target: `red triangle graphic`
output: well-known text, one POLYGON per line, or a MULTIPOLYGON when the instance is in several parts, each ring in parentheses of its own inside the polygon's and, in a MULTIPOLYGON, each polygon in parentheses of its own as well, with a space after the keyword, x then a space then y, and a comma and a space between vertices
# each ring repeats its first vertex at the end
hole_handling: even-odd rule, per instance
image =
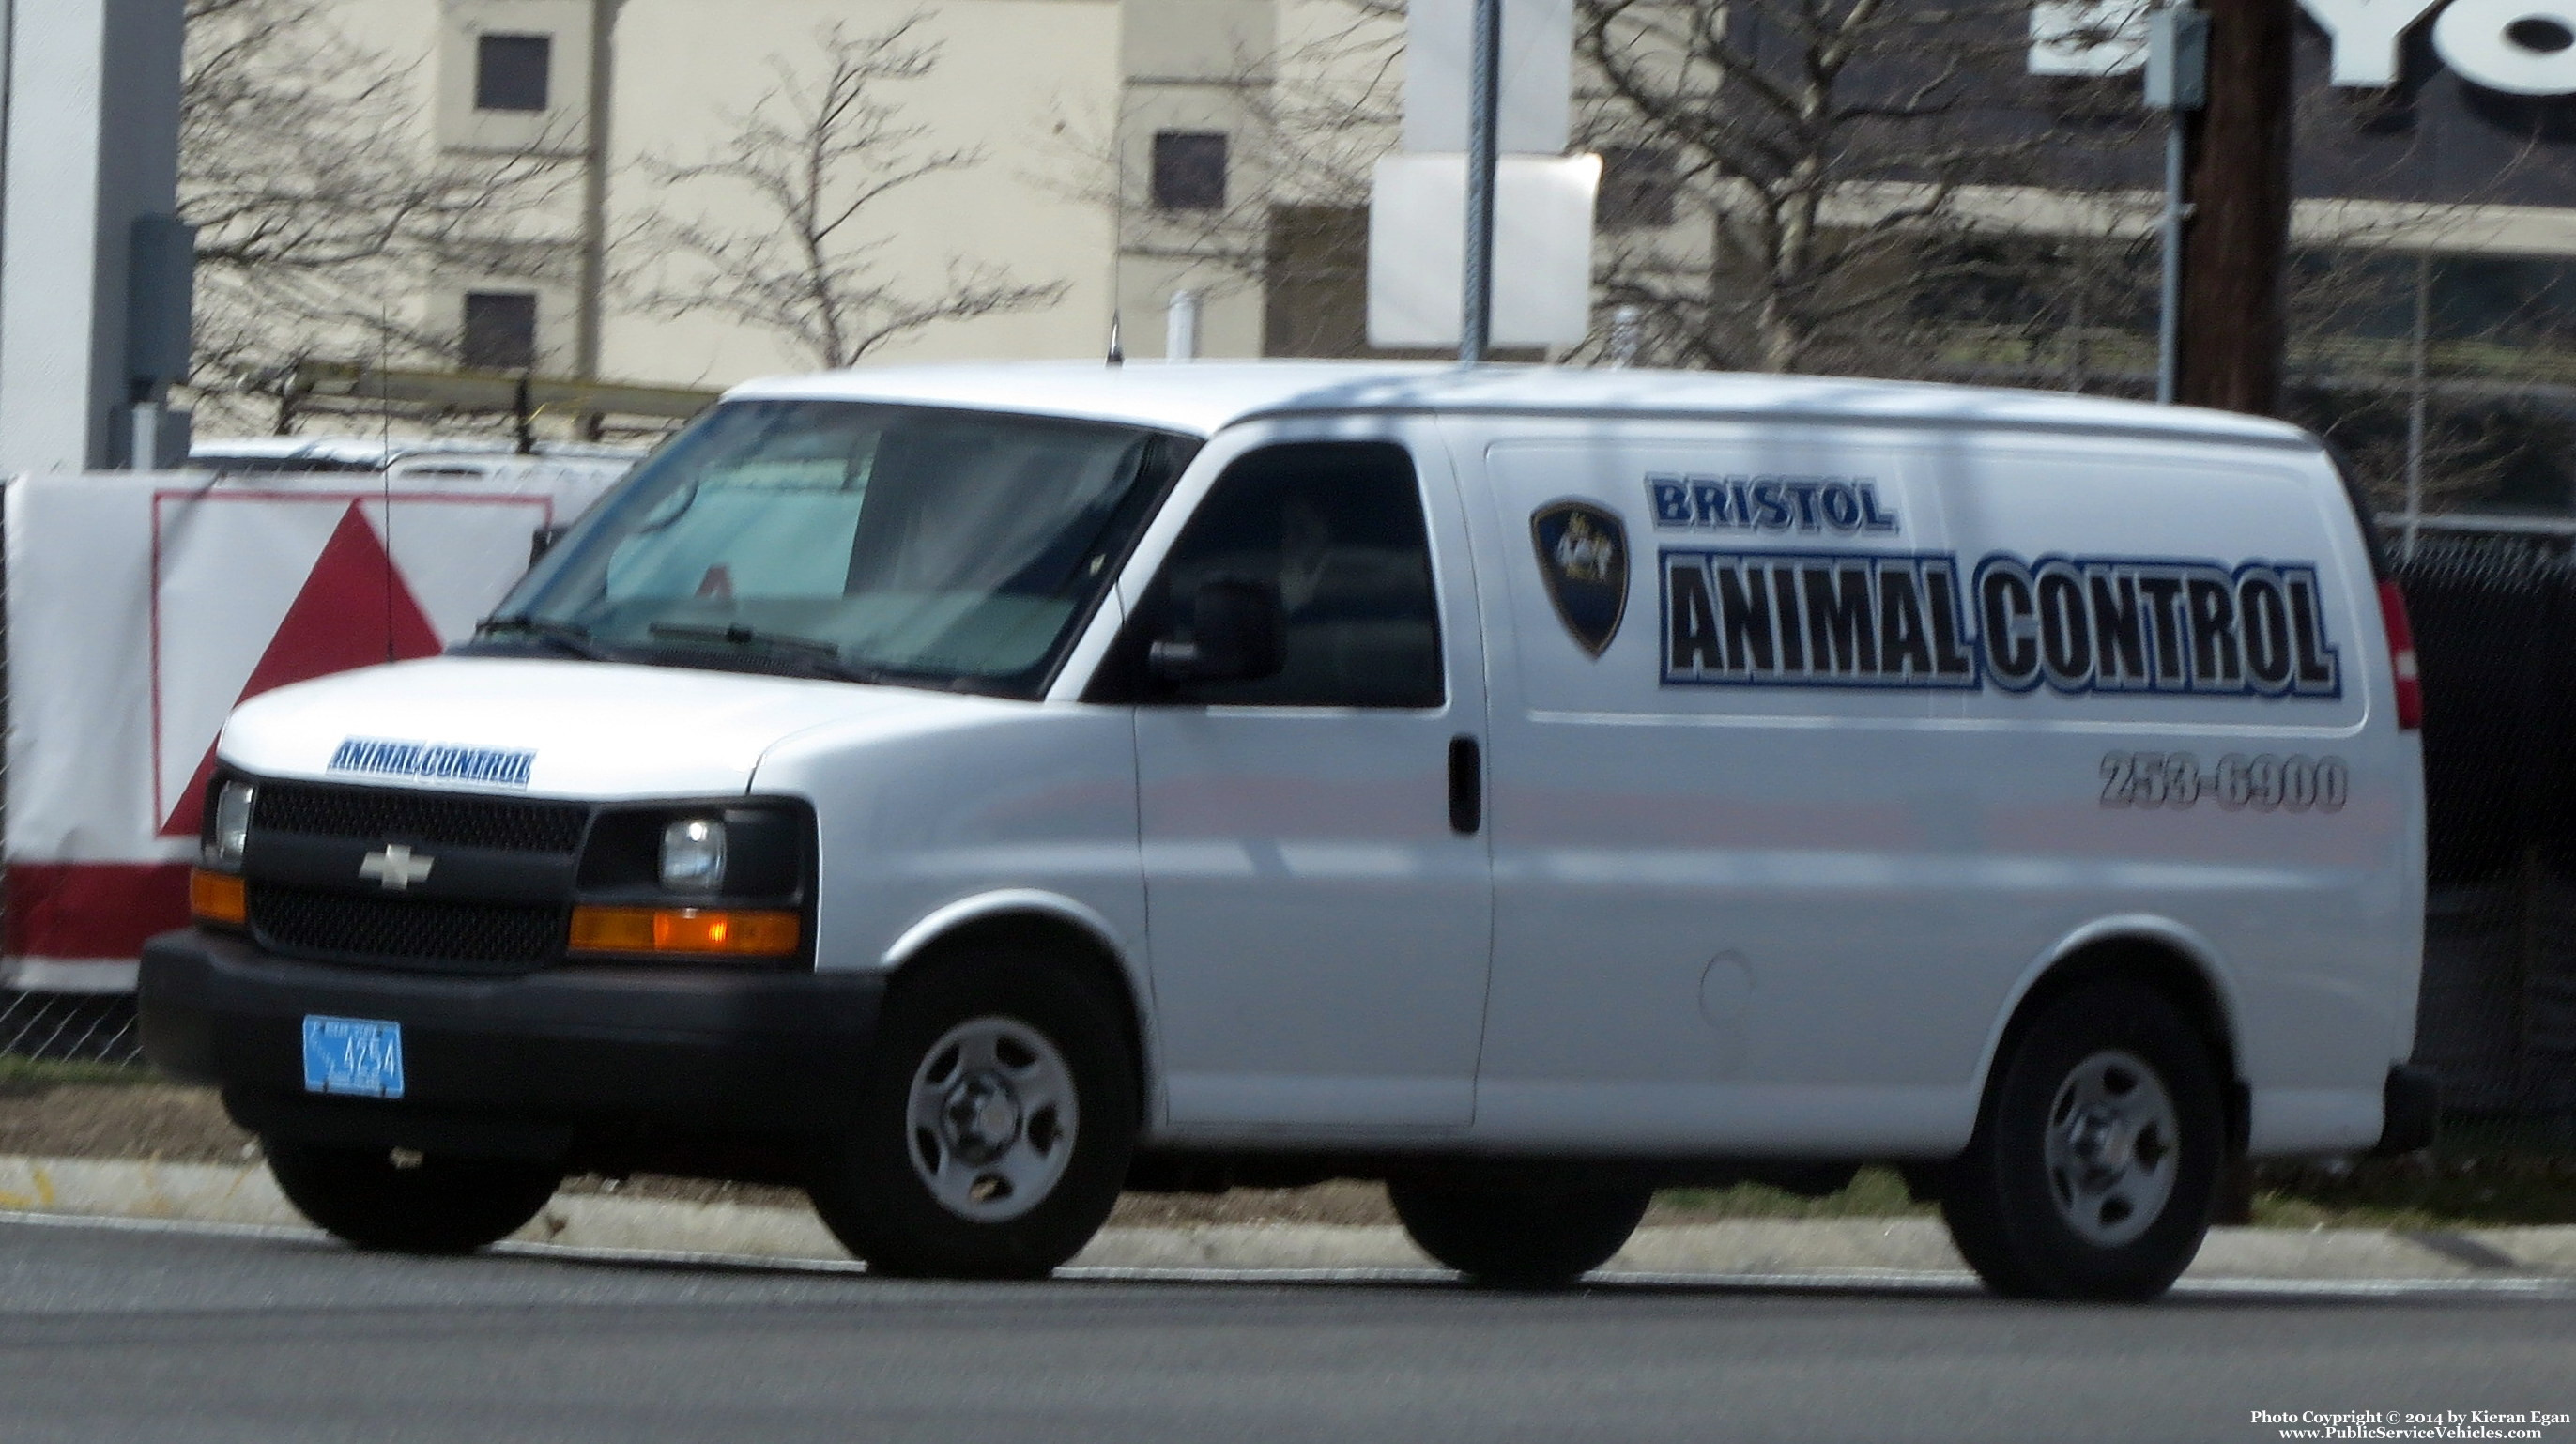
MULTIPOLYGON (((438 654, 443 648, 424 611, 396 572, 385 547, 354 501, 335 529, 235 704, 275 688, 357 668, 438 654)), ((204 790, 216 759, 212 742, 159 835, 192 836, 200 830, 204 790)))

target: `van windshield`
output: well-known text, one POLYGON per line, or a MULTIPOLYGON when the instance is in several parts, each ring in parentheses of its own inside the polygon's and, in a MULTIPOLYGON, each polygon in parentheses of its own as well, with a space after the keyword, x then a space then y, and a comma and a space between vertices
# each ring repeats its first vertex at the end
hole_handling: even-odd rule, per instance
POLYGON ((647 462, 542 560, 463 650, 481 654, 528 651, 1036 696, 1116 572, 1150 508, 1199 444, 1193 439, 1124 426, 923 407, 820 401, 748 401, 720 405, 647 462))

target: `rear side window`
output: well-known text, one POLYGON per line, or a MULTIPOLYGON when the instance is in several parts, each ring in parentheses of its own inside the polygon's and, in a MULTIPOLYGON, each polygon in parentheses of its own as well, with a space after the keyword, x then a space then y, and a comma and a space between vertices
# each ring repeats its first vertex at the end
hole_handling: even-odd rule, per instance
POLYGON ((1177 543, 1121 647, 1125 700, 1181 704, 1399 708, 1436 708, 1445 694, 1433 573, 1419 488, 1410 458, 1399 445, 1372 443, 1295 443, 1256 451, 1235 462, 1216 483, 1177 543), (1279 675, 1251 682, 1161 683, 1147 679, 1141 661, 1152 640, 1188 631, 1193 600, 1200 586, 1222 578, 1274 585, 1281 599, 1285 623, 1285 663, 1279 675))

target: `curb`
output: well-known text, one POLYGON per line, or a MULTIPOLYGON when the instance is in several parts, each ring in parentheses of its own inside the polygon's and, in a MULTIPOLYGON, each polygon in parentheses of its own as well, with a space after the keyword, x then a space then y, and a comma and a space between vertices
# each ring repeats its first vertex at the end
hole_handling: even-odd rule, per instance
MULTIPOLYGON (((2413 1285, 2576 1282, 2576 1225, 2446 1231, 2215 1228, 2184 1281, 2218 1287, 2237 1281, 2340 1281, 2413 1285)), ((1602 1273, 1641 1281, 1714 1277, 1771 1281, 1964 1281, 1967 1271, 1936 1220, 1910 1218, 1803 1220, 1751 1219, 1643 1228, 1602 1273)), ((803 1209, 561 1194, 504 1248, 804 1266, 855 1267, 814 1215, 803 1209)), ((59 1218, 120 1219, 312 1232, 260 1167, 0 1156, 0 1211, 59 1218)), ((1436 1268, 1395 1227, 1282 1223, 1105 1229, 1068 1267, 1074 1274, 1118 1274, 1438 1277, 1436 1268)))

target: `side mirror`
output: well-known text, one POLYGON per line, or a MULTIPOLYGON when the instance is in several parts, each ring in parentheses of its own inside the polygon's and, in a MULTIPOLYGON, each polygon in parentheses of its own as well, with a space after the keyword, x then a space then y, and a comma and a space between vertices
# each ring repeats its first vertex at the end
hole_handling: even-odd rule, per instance
POLYGON ((1147 662, 1152 675, 1167 681, 1231 682, 1260 680, 1278 674, 1285 662, 1285 610, 1276 587, 1261 582, 1228 578, 1206 582, 1195 593, 1190 641, 1167 639, 1152 643, 1147 662))

